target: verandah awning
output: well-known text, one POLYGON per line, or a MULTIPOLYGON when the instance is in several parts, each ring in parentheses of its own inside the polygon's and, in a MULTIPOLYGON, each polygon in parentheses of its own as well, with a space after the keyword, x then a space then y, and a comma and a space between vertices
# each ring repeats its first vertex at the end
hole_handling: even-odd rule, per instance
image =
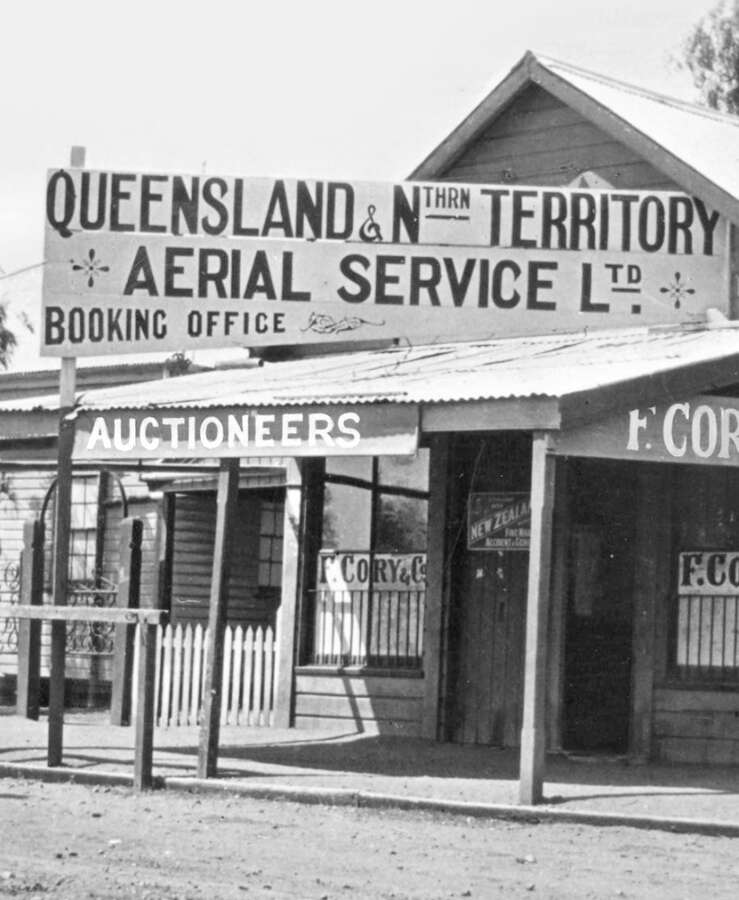
MULTIPOLYGON (((303 454, 325 455, 327 433, 339 448, 361 452, 353 442, 357 414, 372 422, 371 434, 398 437, 420 427, 421 432, 460 430, 526 429, 569 430, 631 406, 685 399, 739 382, 739 328, 731 322, 717 325, 607 331, 377 349, 264 364, 256 367, 212 371, 145 383, 79 392, 75 414, 80 426, 122 415, 140 424, 148 418, 145 440, 164 431, 175 440, 169 456, 192 457, 191 429, 210 417, 205 443, 216 443, 219 432, 216 419, 236 435, 249 427, 264 438, 258 455, 274 455, 284 434, 287 438, 284 455, 301 455, 300 447, 313 435, 313 449, 301 447, 303 454)), ((20 420, 54 410, 58 400, 51 397, 9 401, 0 405, 0 421, 13 419, 16 435, 20 420)), ((383 450, 370 447, 362 452, 412 452, 407 449, 383 450)), ((146 455, 163 456, 160 446, 146 455)), ((205 454, 215 457, 215 445, 205 454)))

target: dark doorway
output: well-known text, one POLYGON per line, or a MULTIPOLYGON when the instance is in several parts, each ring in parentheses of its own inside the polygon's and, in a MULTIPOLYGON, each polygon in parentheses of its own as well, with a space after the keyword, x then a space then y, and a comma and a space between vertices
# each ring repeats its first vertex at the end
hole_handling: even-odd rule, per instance
POLYGON ((637 503, 636 484, 632 467, 607 461, 571 460, 570 468, 569 584, 565 652, 564 722, 564 748, 576 751, 626 752, 628 746, 632 637, 632 601, 634 570, 635 507, 637 503))
POLYGON ((452 457, 452 483, 454 487, 450 523, 453 546, 451 558, 449 640, 449 689, 446 708, 446 738, 452 741, 512 747, 519 744, 521 723, 526 590, 529 554, 526 549, 471 549, 469 536, 470 510, 485 496, 495 501, 502 497, 529 498, 531 441, 529 435, 517 433, 498 434, 460 437, 456 440, 452 457))

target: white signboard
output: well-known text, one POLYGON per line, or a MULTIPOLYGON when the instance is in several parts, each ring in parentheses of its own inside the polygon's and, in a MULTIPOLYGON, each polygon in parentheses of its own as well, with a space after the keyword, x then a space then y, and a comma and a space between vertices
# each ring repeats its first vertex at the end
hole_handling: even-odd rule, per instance
POLYGON ((322 550, 319 555, 317 589, 339 592, 347 592, 357 590, 367 590, 371 585, 374 590, 413 591, 424 590, 426 586, 426 553, 372 553, 357 551, 330 551, 322 550))
POLYGON ((739 596, 739 552, 722 550, 705 550, 701 551, 682 552, 679 554, 678 595, 701 596, 739 596))
POLYGON ((728 305, 724 274, 726 223, 699 200, 676 194, 438 184, 384 184, 266 180, 57 170, 49 173, 46 210, 46 254, 42 351, 48 355, 92 355, 159 350, 399 338, 415 341, 452 340, 701 319, 707 307, 728 305))
POLYGON ((552 453, 564 455, 658 462, 729 466, 739 466, 739 398, 704 395, 672 403, 631 409, 598 422, 575 429, 558 433, 553 439, 552 453))
POLYGON ((415 453, 418 445, 418 408, 413 405, 358 405, 351 407, 308 406, 299 408, 282 407, 251 409, 205 409, 194 412, 179 409, 125 412, 80 412, 76 419, 73 457, 80 460, 135 459, 174 459, 197 458, 363 455, 406 455, 415 453))

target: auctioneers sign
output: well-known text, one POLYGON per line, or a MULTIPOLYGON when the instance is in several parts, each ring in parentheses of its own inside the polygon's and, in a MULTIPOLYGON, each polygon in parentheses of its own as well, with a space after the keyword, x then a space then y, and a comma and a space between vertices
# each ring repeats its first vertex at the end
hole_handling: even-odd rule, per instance
POLYGON ((417 406, 393 405, 359 405, 352 407, 309 406, 298 409, 287 407, 248 409, 202 409, 194 412, 177 410, 94 412, 84 410, 76 415, 73 457, 78 460, 215 458, 269 456, 395 455, 414 454, 417 448, 419 415, 417 406))
POLYGON ((591 425, 557 434, 553 441, 552 452, 557 455, 565 455, 659 462, 739 466, 739 398, 710 396, 698 396, 689 400, 632 409, 591 425))
POLYGON ((601 327, 677 322, 702 318, 708 307, 728 305, 725 281, 726 223, 699 199, 671 193, 416 183, 384 184, 105 172, 76 169, 48 172, 42 353, 58 356, 217 347, 401 338, 416 341, 467 339, 601 327))

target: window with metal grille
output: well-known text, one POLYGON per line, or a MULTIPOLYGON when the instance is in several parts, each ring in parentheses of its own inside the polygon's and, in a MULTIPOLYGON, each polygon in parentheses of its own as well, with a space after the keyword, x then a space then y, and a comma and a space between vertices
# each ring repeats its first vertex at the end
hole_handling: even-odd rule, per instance
MULTIPOLYGON (((74 476, 72 485, 70 511, 70 537, 68 571, 69 580, 73 583, 94 583, 98 574, 96 570, 97 565, 98 541, 99 489, 100 477, 96 474, 74 476)), ((44 519, 45 530, 44 553, 44 576, 45 590, 51 590, 56 499, 55 490, 47 507, 44 519)))
POLYGON ((97 475, 75 477, 72 484, 70 518, 69 576, 71 582, 87 582, 92 583, 96 580, 97 552, 98 508, 99 480, 97 475))
POLYGON ((414 457, 339 457, 327 459, 324 490, 322 548, 319 556, 317 589, 313 591, 314 629, 312 662, 316 664, 369 666, 384 668, 417 668, 421 666, 427 532, 428 479, 428 451, 422 448, 414 457))
POLYGON ((283 536, 283 503, 262 499, 260 507, 260 519, 258 565, 258 581, 259 587, 272 587, 279 588, 281 584, 283 536))
POLYGON ((684 680, 713 681, 737 681, 739 677, 739 553, 732 551, 683 551, 679 555, 678 594, 676 601, 676 639, 674 655, 674 668, 676 676, 684 680))

